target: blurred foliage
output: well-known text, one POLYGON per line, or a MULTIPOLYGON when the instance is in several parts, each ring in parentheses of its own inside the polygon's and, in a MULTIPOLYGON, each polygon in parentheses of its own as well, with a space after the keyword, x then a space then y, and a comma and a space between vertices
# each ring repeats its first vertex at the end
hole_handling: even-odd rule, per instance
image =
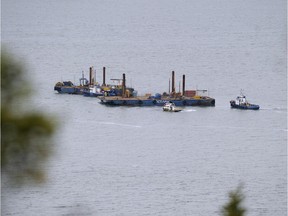
POLYGON ((32 111, 32 113, 24 111, 21 107, 24 103, 25 106, 24 100, 29 96, 30 90, 29 84, 25 77, 25 73, 18 62, 2 50, 1 53, 1 174, 11 182, 20 184, 24 183, 33 182, 39 183, 44 181, 45 179, 44 163, 52 152, 52 135, 55 130, 55 126, 49 117, 44 115, 43 113, 32 111))
POLYGON ((242 188, 243 187, 239 186, 238 187, 235 191, 231 191, 229 194, 229 202, 225 205, 222 208, 222 215, 225 216, 244 216, 246 212, 246 209, 241 206, 244 199, 245 198, 242 192, 242 188))

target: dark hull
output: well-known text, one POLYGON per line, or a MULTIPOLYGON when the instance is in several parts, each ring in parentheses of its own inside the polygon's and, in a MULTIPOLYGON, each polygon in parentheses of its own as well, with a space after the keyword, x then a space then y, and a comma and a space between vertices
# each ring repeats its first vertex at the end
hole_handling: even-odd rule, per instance
POLYGON ((181 109, 176 109, 172 110, 162 110, 165 112, 179 112, 183 110, 181 109))
POLYGON ((89 90, 87 89, 89 88, 81 87, 65 87, 67 86, 60 87, 56 87, 55 85, 54 90, 58 92, 58 93, 65 94, 75 94, 82 95, 89 90))
POLYGON ((246 110, 259 110, 260 107, 261 106, 252 104, 248 105, 238 105, 231 103, 231 108, 241 109, 246 110))
POLYGON ((169 98, 157 99, 137 98, 132 98, 112 97, 97 97, 101 100, 100 103, 102 104, 114 106, 164 106, 165 103, 170 102, 174 103, 177 106, 215 106, 215 99, 211 98, 193 99, 194 98, 177 99, 169 98))

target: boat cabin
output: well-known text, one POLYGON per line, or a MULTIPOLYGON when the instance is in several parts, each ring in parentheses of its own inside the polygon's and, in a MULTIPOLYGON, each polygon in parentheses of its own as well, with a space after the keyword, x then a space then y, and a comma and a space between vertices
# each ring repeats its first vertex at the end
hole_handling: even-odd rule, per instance
POLYGON ((248 103, 245 96, 243 95, 239 96, 238 96, 235 101, 236 106, 237 105, 241 105, 248 104, 248 103))

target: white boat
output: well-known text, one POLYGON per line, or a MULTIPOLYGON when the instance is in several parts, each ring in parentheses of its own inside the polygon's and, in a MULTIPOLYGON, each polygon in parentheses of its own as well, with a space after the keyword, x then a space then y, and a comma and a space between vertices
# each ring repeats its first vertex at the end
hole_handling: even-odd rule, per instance
POLYGON ((165 103, 163 107, 163 111, 172 112, 179 112, 183 110, 181 108, 177 108, 174 103, 170 102, 166 102, 168 103, 165 103))

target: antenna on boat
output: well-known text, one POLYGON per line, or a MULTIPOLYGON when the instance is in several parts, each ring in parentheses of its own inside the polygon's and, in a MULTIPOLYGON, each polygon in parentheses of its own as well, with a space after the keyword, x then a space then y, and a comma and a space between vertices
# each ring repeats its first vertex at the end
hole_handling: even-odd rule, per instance
POLYGON ((80 84, 81 86, 84 85, 84 71, 82 69, 82 79, 80 79, 80 84), (82 85, 82 83, 83 83, 83 84, 82 85))

